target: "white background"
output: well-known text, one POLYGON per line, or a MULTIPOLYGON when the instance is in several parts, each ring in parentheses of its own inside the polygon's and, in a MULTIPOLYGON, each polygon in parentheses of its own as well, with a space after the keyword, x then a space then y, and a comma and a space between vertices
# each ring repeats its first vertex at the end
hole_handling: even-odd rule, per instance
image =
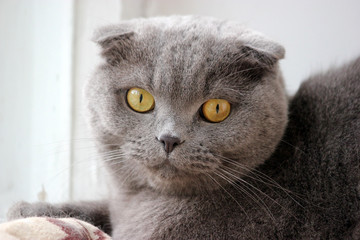
POLYGON ((319 0, 315 1, 257 0, 246 1, 238 0, 83 0, 76 1, 51 0, 0 0, 0 219, 4 218, 6 210, 13 202, 21 200, 33 201, 44 200, 53 202, 84 199, 101 198, 107 196, 106 180, 94 148, 92 139, 82 115, 82 86, 93 70, 99 59, 97 55, 98 49, 90 40, 92 31, 98 26, 115 23, 123 19, 175 14, 190 14, 207 15, 227 19, 236 20, 264 33, 285 46, 287 52, 285 60, 281 63, 289 92, 294 93, 302 80, 311 74, 360 55, 360 2, 355 0, 319 0))

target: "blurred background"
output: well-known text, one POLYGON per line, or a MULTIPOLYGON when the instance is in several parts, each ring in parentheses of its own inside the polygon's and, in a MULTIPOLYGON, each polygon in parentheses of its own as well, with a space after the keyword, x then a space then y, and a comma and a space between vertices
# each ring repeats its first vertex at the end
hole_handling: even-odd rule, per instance
POLYGON ((146 17, 176 14, 194 14, 211 16, 239 21, 265 34, 284 45, 286 50, 286 57, 281 63, 289 94, 295 93, 301 81, 314 72, 325 70, 331 66, 342 63, 360 55, 360 0, 309 0, 297 1, 275 0, 92 0, 0 0, 0 222, 5 220, 6 209, 18 200, 58 202, 72 200, 105 198, 108 192, 106 176, 96 154, 94 143, 83 116, 82 86, 89 77, 99 61, 97 46, 90 41, 92 33, 97 27, 136 17, 146 17))

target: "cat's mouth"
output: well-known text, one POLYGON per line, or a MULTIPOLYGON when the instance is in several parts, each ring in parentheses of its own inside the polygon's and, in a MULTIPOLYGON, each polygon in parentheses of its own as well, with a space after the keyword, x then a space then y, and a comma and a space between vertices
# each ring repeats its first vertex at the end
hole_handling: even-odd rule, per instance
POLYGON ((157 165, 149 166, 147 168, 150 172, 158 178, 166 180, 177 180, 184 181, 184 180, 189 178, 196 177, 201 174, 213 172, 213 168, 212 166, 208 166, 204 164, 198 164, 194 163, 188 164, 182 164, 176 163, 174 159, 170 157, 166 157, 161 163, 157 165))
POLYGON ((169 157, 167 157, 162 163, 148 168, 152 173, 163 179, 172 179, 178 177, 178 176, 183 174, 182 171, 177 168, 170 162, 169 157))
POLYGON ((168 159, 160 164, 156 166, 148 167, 148 171, 152 173, 151 174, 148 179, 148 183, 150 187, 163 193, 186 195, 198 194, 210 190, 216 189, 218 185, 209 184, 209 180, 211 183, 211 179, 210 175, 212 175, 211 171, 205 172, 197 171, 189 169, 183 169, 178 167, 173 164, 168 159))

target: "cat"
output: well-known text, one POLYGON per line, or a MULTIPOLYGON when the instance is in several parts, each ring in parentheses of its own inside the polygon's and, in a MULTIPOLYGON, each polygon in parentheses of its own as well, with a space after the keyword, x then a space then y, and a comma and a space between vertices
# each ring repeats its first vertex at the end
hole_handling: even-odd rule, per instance
POLYGON ((90 123, 113 182, 110 199, 102 201, 57 204, 20 202, 9 211, 9 219, 31 216, 76 217, 100 227, 116 239, 360 239, 360 170, 359 166, 360 124, 360 58, 340 67, 311 77, 302 84, 295 96, 288 98, 278 62, 285 54, 284 48, 261 34, 245 28, 238 23, 197 16, 173 16, 145 19, 134 19, 100 29, 93 40, 100 45, 104 61, 86 86, 87 109, 90 123))

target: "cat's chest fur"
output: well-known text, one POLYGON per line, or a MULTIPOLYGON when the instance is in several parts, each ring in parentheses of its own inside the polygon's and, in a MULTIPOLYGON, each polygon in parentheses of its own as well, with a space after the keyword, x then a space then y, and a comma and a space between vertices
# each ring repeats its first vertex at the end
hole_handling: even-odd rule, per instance
MULTIPOLYGON (((214 193, 198 197, 182 197, 162 196, 147 192, 149 193, 127 194, 119 195, 116 201, 113 202, 111 211, 112 215, 113 235, 114 239, 240 239, 245 237, 250 239, 269 238, 273 238, 277 236, 277 230, 283 223, 269 217, 258 204, 248 205, 248 201, 244 198, 235 203, 230 196, 225 196, 220 193, 214 193), (178 236, 181 231, 182 235, 178 236), (246 207, 245 212, 243 207, 246 207)), ((284 211, 289 211, 284 205, 280 206, 272 205, 270 210, 273 214, 277 215, 284 211)), ((230 194, 237 194, 233 192, 230 194)))
MULTIPOLYGON (((121 239, 156 239, 168 237, 176 237, 172 235, 172 231, 176 232, 180 229, 187 229, 192 232, 194 227, 199 228, 201 224, 197 219, 209 220, 211 217, 194 210, 200 203, 193 199, 191 200, 187 198, 180 199, 173 197, 156 196, 154 193, 138 193, 136 194, 120 194, 117 199, 112 205, 112 217, 114 229, 113 230, 113 237, 121 239), (194 225, 195 221, 197 222, 196 226, 194 225)), ((209 203, 203 203, 203 207, 208 207, 209 203)))

